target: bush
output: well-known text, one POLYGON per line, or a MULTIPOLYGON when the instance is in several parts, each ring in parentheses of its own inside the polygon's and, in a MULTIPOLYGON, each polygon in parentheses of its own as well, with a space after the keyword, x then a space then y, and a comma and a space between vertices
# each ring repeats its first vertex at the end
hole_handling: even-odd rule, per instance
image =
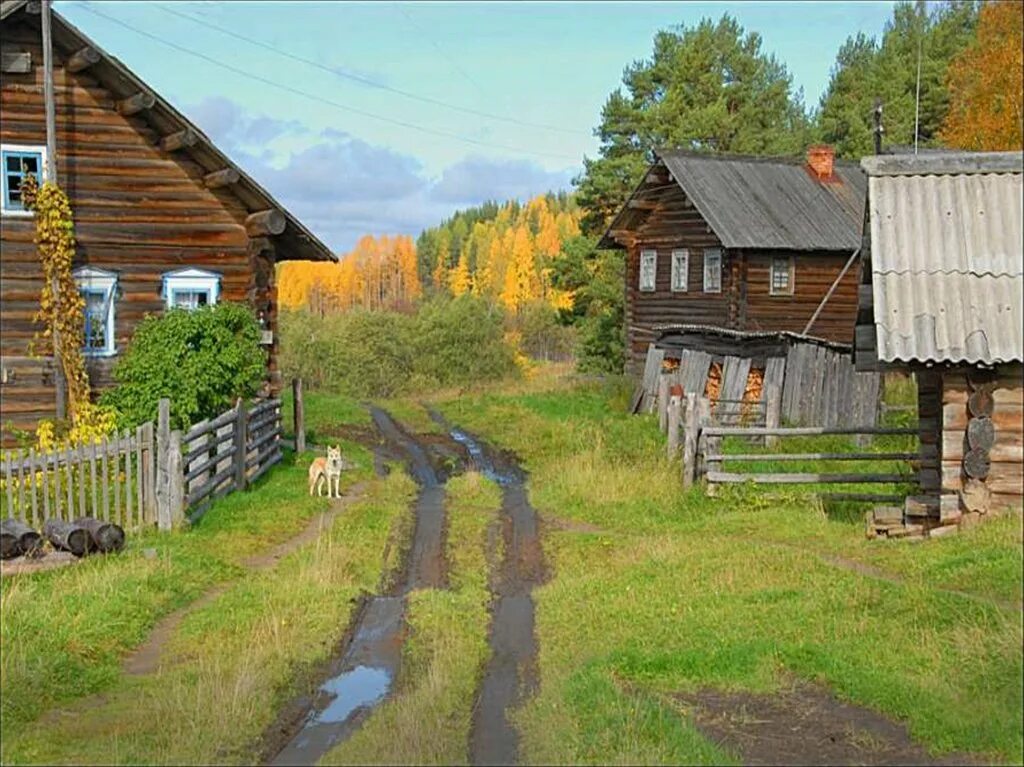
POLYGON ((360 310, 321 317, 302 310, 281 314, 281 367, 286 377, 301 377, 309 388, 333 391, 359 397, 386 397, 431 386, 467 384, 500 378, 516 371, 514 351, 503 337, 504 316, 499 309, 480 299, 467 295, 454 299, 440 297, 423 305, 416 316, 393 312, 360 310))
POLYGON ((510 327, 519 335, 522 352, 534 360, 557 361, 565 361, 571 359, 576 340, 574 328, 568 326, 559 319, 559 312, 544 301, 534 301, 524 306, 518 315, 510 319, 510 327))
POLYGON ((147 317, 137 328, 125 354, 115 367, 113 375, 119 386, 103 395, 101 403, 118 409, 120 426, 132 426, 156 418, 159 399, 166 397, 171 401, 172 428, 186 428, 192 423, 215 416, 230 408, 238 397, 250 397, 257 393, 266 376, 266 354, 260 346, 260 329, 249 308, 239 304, 223 303, 194 310, 172 309, 161 315, 147 317))

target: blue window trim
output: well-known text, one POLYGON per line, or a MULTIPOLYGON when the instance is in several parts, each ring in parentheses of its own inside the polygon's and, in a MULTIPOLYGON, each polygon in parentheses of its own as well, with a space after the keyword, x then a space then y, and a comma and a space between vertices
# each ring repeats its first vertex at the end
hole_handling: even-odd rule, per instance
MULTIPOLYGON (((21 201, 15 202, 10 199, 9 174, 7 167, 7 161, 9 157, 25 158, 34 157, 37 162, 37 181, 41 181, 41 177, 43 166, 43 152, 23 149, 2 149, 0 153, 0 167, 2 169, 3 212, 27 212, 21 201)), ((20 170, 17 175, 23 176, 20 170)))

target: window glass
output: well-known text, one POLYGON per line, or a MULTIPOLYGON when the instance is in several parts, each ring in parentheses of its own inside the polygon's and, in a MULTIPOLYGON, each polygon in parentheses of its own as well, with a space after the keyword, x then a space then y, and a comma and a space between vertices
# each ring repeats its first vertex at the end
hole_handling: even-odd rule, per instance
POLYGON ((195 268, 187 268, 164 273, 162 292, 167 308, 182 308, 191 310, 218 303, 221 277, 218 273, 195 268))
POLYGON ((173 290, 173 298, 172 303, 174 307, 190 309, 206 306, 209 302, 209 290, 180 290, 173 290))
POLYGON ((21 185, 27 175, 33 175, 41 182, 42 152, 13 150, 4 150, 2 152, 3 164, 2 190, 3 196, 3 210, 8 211, 21 211, 25 209, 21 198, 21 185))
POLYGON ((685 292, 688 288, 688 249, 681 249, 672 251, 672 290, 678 292, 685 292))
POLYGON ((722 250, 717 249, 708 249, 704 251, 704 292, 711 293, 716 293, 721 292, 722 250))
POLYGON ((653 250, 645 250, 641 252, 640 262, 639 289, 642 291, 654 291, 656 279, 656 265, 657 253, 653 250))
POLYGON ((792 292, 791 277, 791 261, 787 258, 773 258, 771 262, 770 283, 770 292, 773 294, 788 294, 792 292))
POLYGON ((111 346, 110 342, 111 330, 108 326, 109 308, 107 290, 83 289, 81 293, 85 301, 84 316, 84 351, 89 352, 105 352, 111 346))

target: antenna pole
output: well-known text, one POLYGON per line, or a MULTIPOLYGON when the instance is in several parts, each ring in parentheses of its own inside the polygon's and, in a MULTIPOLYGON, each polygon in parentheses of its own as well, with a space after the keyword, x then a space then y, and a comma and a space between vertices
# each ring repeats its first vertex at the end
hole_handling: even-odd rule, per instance
POLYGON ((914 155, 918 154, 919 131, 920 119, 920 100, 921 78, 922 49, 923 41, 923 32, 919 31, 919 37, 917 69, 915 104, 915 122, 914 145, 914 155))
POLYGON ((876 97, 874 107, 874 154, 879 156, 882 152, 882 138, 884 131, 882 124, 882 114, 883 108, 881 98, 876 97))

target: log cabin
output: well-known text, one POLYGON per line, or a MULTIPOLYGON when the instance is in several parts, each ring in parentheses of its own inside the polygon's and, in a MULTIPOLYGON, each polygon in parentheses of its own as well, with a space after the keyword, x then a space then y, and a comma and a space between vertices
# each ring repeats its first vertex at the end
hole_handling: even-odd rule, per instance
POLYGON ((32 356, 29 345, 42 326, 32 320, 38 306, 43 274, 33 241, 35 221, 20 199, 20 183, 26 173, 40 174, 48 162, 55 161, 57 181, 71 199, 77 243, 74 273, 86 302, 85 354, 94 393, 111 385, 111 370, 143 317, 172 306, 191 308, 221 301, 248 302, 261 323, 268 356, 266 390, 276 392, 281 386, 277 357, 275 262, 287 259, 334 260, 330 249, 220 150, 190 121, 121 63, 56 12, 51 12, 56 158, 47 157, 40 3, 6 0, 1 3, 2 67, 0 74, 0 147, 2 166, 0 217, 0 420, 5 442, 11 442, 9 427, 32 430, 40 419, 53 417, 56 411, 53 358, 32 356))
MULTIPOLYGON (((922 459, 922 497, 908 499, 897 525, 902 534, 941 535, 1007 506, 1021 508, 1024 497, 1024 222, 1024 163, 1019 152, 886 156, 865 158, 861 163, 868 176, 868 199, 854 359, 859 370, 895 370, 916 375, 922 459)), ((894 523, 891 516, 869 521, 869 534, 885 531, 894 523)))
POLYGON ((702 327, 756 333, 789 331, 850 345, 853 337, 859 275, 857 253, 861 243, 866 180, 858 164, 836 161, 832 147, 814 146, 803 159, 699 154, 685 151, 661 151, 597 247, 626 250, 625 288, 626 364, 629 372, 638 372, 650 344, 658 342, 663 330, 691 329, 691 336, 702 327))

